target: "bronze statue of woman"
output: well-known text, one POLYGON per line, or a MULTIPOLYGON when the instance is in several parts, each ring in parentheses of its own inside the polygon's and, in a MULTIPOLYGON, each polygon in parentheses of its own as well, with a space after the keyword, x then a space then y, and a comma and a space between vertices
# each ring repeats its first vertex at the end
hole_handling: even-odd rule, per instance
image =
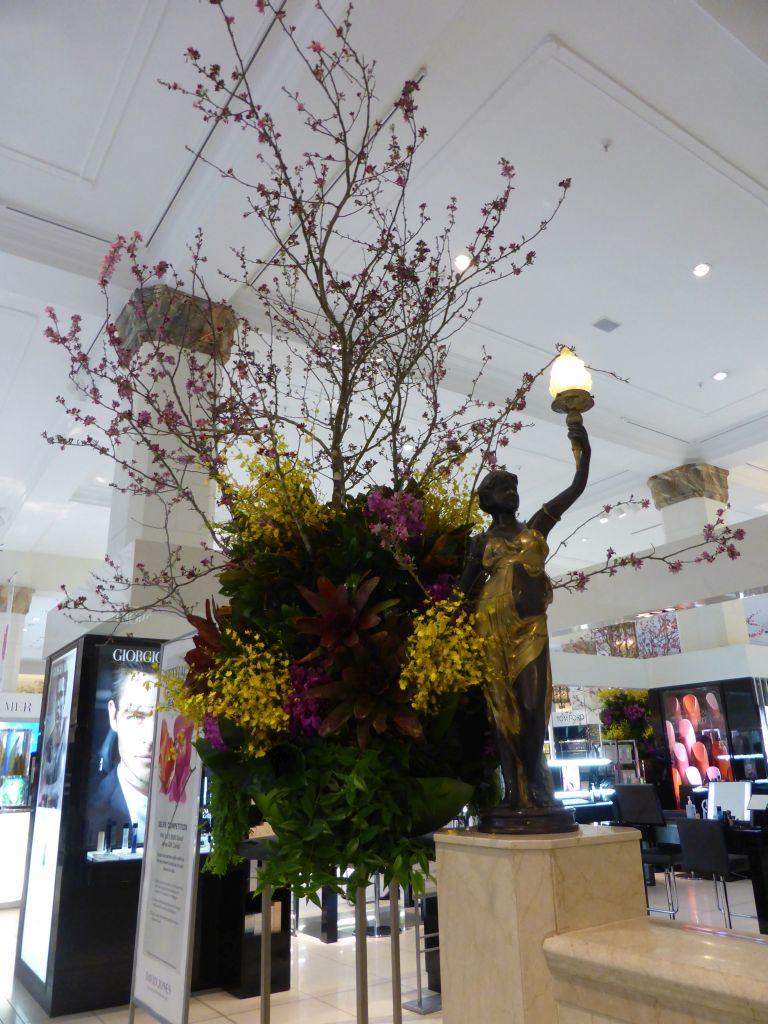
POLYGON ((554 796, 551 777, 543 752, 551 706, 552 685, 546 611, 552 599, 552 588, 544 566, 549 552, 546 537, 565 511, 570 508, 586 487, 590 460, 589 438, 582 422, 569 426, 568 432, 577 466, 571 485, 546 503, 524 524, 517 519, 519 500, 516 475, 503 470, 486 474, 478 489, 479 505, 493 520, 487 531, 472 540, 460 586, 473 605, 479 633, 491 639, 488 656, 494 681, 486 687, 486 698, 495 735, 505 787, 504 801, 481 818, 480 831, 531 833, 574 831, 577 827, 572 816, 554 796))

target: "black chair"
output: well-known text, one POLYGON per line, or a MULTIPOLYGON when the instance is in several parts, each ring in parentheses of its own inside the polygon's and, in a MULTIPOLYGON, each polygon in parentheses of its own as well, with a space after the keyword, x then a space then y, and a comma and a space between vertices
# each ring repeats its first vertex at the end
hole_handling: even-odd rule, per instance
POLYGON ((731 915, 727 893, 726 878, 731 875, 746 873, 749 867, 749 858, 742 854, 730 854, 727 849, 724 823, 714 820, 680 819, 677 824, 682 851, 682 869, 697 874, 711 874, 713 878, 718 909, 722 912, 726 928, 732 928, 731 916, 749 917, 754 915, 731 915))
POLYGON ((656 845, 656 830, 666 825, 656 790, 652 785, 637 785, 616 785, 614 797, 620 823, 640 829, 643 838, 641 842, 641 855, 643 866, 651 871, 661 870, 664 874, 667 909, 651 908, 648 900, 646 871, 646 901, 648 913, 662 913, 674 920, 679 909, 679 902, 674 871, 680 861, 680 849, 676 846, 656 845))

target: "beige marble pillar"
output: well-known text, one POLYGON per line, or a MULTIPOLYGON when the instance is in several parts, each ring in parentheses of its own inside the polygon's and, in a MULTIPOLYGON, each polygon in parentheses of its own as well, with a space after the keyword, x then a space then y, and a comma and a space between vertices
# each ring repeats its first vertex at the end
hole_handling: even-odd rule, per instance
MULTIPOLYGON (((113 594, 116 602, 144 608, 163 596, 162 590, 153 591, 134 581, 144 572, 151 578, 169 570, 178 575, 179 566, 198 568, 211 542, 199 514, 182 501, 169 512, 157 497, 120 492, 119 487, 127 484, 127 475, 117 467, 110 513, 106 553, 131 585, 121 586, 113 594)), ((198 363, 208 358, 226 361, 231 350, 236 326, 235 316, 230 307, 185 294, 162 284, 135 292, 115 322, 127 351, 135 351, 159 338, 173 356, 179 356, 172 387, 168 380, 152 383, 160 405, 166 400, 175 405, 179 394, 188 404, 194 420, 194 399, 187 396, 188 371, 184 353, 193 353, 198 363)), ((103 625, 92 626, 97 614, 69 614, 53 611, 47 617, 44 655, 48 655, 89 629, 103 631, 103 625)), ((172 615, 150 612, 124 625, 123 629, 147 637, 169 638, 184 630, 186 623, 172 615)), ((184 482, 199 508, 212 517, 215 505, 215 491, 206 474, 190 467, 184 482)), ((206 598, 217 595, 215 577, 204 577, 185 589, 184 595, 188 605, 201 609, 206 598)), ((120 451, 121 457, 140 470, 152 472, 151 456, 142 446, 126 444, 120 451)), ((70 594, 84 595, 88 606, 96 609, 103 603, 95 592, 92 579, 68 586, 70 594)), ((111 622, 111 614, 106 608, 102 620, 111 622)), ((108 579, 112 570, 106 569, 102 575, 108 579)), ((137 402, 134 412, 141 412, 141 404, 137 402)))
MULTIPOLYGON (((194 420, 194 399, 187 397, 186 388, 188 374, 183 353, 193 353, 198 360, 207 357, 226 361, 232 347, 236 323, 230 307, 214 304, 161 285, 134 292, 116 320, 116 326, 128 351, 138 351, 143 344, 161 337, 174 356, 179 355, 178 368, 174 375, 175 395, 166 381, 160 381, 154 388, 160 404, 166 400, 173 406, 177 405, 179 395, 191 404, 190 418, 194 420)), ((207 538, 201 526, 199 514, 183 503, 175 507, 168 520, 164 504, 155 497, 123 493, 114 488, 109 523, 107 553, 113 558, 125 562, 120 556, 132 542, 158 542, 166 551, 169 536, 172 543, 194 547, 207 538)), ((200 509, 213 515, 215 495, 205 474, 189 469, 185 482, 200 509)), ((142 470, 152 472, 152 458, 144 447, 133 445, 120 452, 125 459, 142 470)), ((115 479, 116 489, 126 482, 126 472, 117 469, 115 479)))
POLYGON ((724 508, 728 502, 728 470, 703 463, 693 463, 680 466, 649 478, 648 483, 656 508, 661 511, 666 541, 671 542, 701 534, 702 529, 706 523, 715 521, 718 510, 724 508))
POLYGON ((483 834, 473 831, 445 830, 435 834, 440 923, 440 960, 444 1024, 558 1024, 552 980, 542 947, 546 937, 646 914, 638 831, 634 829, 581 826, 578 833, 524 837, 483 834))
POLYGON ((28 587, 3 584, 0 588, 0 691, 16 691, 22 655, 24 625, 34 591, 28 587), (11 605, 11 615, 6 615, 9 597, 9 589, 12 590, 11 605))
MULTIPOLYGON (((666 542, 672 542, 693 537, 701 538, 704 524, 716 522, 718 512, 728 504, 728 471, 702 462, 684 465, 652 477, 648 481, 656 508, 662 512, 666 542)), ((677 611, 681 650, 685 653, 750 642, 742 601, 733 600, 677 611)))

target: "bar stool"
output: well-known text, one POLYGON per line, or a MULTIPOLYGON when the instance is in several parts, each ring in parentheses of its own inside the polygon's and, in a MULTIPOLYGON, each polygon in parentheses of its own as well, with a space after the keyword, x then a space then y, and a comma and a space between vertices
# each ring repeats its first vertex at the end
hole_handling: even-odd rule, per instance
POLYGON ((643 837, 640 848, 643 866, 655 871, 662 870, 664 875, 667 904, 667 909, 650 907, 646 883, 645 889, 647 912, 664 914, 674 921, 679 910, 679 902, 674 871, 680 860, 680 851, 678 847, 650 845, 650 841, 656 839, 656 829, 666 825, 655 788, 649 784, 637 785, 616 785, 615 798, 621 823, 639 828, 643 837))
POLYGON ((730 854, 727 849, 725 837, 725 829, 722 822, 713 820, 686 819, 680 818, 677 823, 682 851, 682 869, 699 874, 709 874, 713 875, 717 905, 723 916, 726 928, 732 929, 732 916, 749 917, 754 915, 743 915, 731 914, 727 892, 726 877, 733 874, 747 873, 749 866, 748 856, 741 854, 730 854))

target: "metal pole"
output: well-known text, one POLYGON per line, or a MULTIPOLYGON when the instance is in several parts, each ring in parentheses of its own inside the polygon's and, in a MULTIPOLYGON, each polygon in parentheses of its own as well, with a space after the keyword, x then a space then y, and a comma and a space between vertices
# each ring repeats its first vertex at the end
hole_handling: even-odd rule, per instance
POLYGON ((420 896, 416 902, 415 942, 416 954, 417 997, 418 1007, 422 1008, 422 982, 421 959, 422 952, 421 947, 421 927, 423 918, 424 906, 424 901, 420 896))
POLYGON ((272 913, 272 889, 271 885, 265 885, 261 894, 261 967, 260 990, 260 1024, 270 1024, 271 973, 272 913))
POLYGON ((366 885, 362 885, 355 892, 355 956, 356 978, 356 996, 357 1024, 368 1024, 368 990, 367 967, 367 937, 366 930, 367 926, 366 911, 366 885))
POLYGON ((402 1024, 400 942, 399 886, 392 879, 389 886, 390 918, 391 959, 393 1024, 402 1024))

